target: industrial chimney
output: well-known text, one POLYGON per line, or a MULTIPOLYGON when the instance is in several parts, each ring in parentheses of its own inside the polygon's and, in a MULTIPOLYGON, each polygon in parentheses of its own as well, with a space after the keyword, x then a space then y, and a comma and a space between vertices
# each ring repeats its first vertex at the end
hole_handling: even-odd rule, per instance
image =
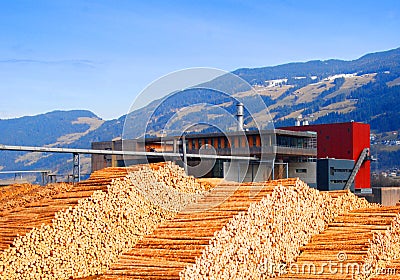
POLYGON ((301 121, 303 117, 301 113, 296 119, 295 122, 295 126, 301 126, 301 121))
POLYGON ((238 125, 237 130, 239 131, 243 131, 243 126, 244 122, 243 117, 244 114, 243 103, 239 102, 236 106, 237 106, 237 112, 236 116, 237 116, 238 125))

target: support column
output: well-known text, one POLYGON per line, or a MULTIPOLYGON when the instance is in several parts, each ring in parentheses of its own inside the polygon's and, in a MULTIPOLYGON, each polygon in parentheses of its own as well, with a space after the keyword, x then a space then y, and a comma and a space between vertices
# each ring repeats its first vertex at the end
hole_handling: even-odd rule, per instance
POLYGON ((238 159, 237 163, 238 171, 238 175, 237 182, 241 183, 240 182, 240 163, 238 159))
POLYGON ((272 164, 272 177, 271 175, 272 179, 273 181, 275 178, 275 173, 274 175, 275 171, 275 159, 273 159, 272 164))
POLYGON ((177 147, 177 143, 178 143, 176 138, 174 138, 173 141, 173 153, 177 153, 178 151, 177 147))
POLYGON ((286 179, 290 178, 289 177, 289 163, 286 163, 286 179))
POLYGON ((183 157, 184 167, 186 175, 188 175, 187 157, 186 146, 186 140, 184 134, 182 137, 182 145, 183 157))
POLYGON ((73 156, 73 183, 80 182, 81 173, 80 166, 80 154, 76 153, 74 153, 73 156))
MULTIPOLYGON (((117 167, 117 159, 116 155, 111 155, 111 167, 117 167)), ((114 151, 115 149, 115 141, 112 141, 112 146, 111 150, 114 151)))
POLYGON ((47 172, 41 172, 42 178, 42 186, 44 186, 47 184, 46 180, 47 182, 46 178, 47 173, 46 175, 47 172))
POLYGON ((254 165, 255 164, 251 163, 251 167, 252 177, 251 181, 254 182, 254 165))

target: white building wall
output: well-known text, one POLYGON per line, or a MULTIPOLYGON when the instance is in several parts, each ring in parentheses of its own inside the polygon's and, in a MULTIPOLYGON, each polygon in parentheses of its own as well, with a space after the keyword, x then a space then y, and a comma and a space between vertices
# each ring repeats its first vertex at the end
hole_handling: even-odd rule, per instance
POLYGON ((295 163, 289 163, 289 177, 291 178, 295 178, 297 177, 311 186, 316 187, 316 162, 297 162, 295 163))
MULTIPOLYGON (((242 164, 235 162, 224 162, 223 169, 224 167, 224 176, 225 180, 232 181, 253 182, 266 181, 271 178, 271 169, 270 165, 265 164, 257 165, 250 165, 242 164)), ((316 188, 316 162, 298 162, 294 163, 289 163, 289 168, 288 172, 289 178, 297 178, 297 177, 311 186, 316 188)), ((278 168, 277 164, 274 168, 278 168)))
POLYGON ((224 176, 225 180, 229 181, 252 182, 266 181, 269 179, 271 172, 271 167, 267 164, 263 164, 259 165, 255 164, 249 164, 234 162, 224 162, 223 168, 224 170, 224 176))

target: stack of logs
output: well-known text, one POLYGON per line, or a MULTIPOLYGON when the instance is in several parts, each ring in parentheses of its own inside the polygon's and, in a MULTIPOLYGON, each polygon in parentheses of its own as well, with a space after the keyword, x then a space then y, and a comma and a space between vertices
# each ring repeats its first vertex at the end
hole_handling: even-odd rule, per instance
POLYGON ((324 230, 325 226, 339 214, 353 209, 371 207, 366 200, 358 198, 349 192, 333 194, 321 193, 314 189, 309 188, 305 183, 299 181, 293 186, 277 186, 272 193, 258 202, 251 205, 247 212, 243 212, 234 217, 222 230, 218 231, 203 252, 193 265, 188 265, 181 273, 181 278, 188 279, 262 279, 275 276, 284 273, 282 264, 293 262, 300 253, 300 247, 308 243, 312 236, 324 230))
POLYGON ((68 189, 62 189, 65 184, 57 184, 43 187, 43 186, 32 185, 28 186, 14 185, 6 188, 1 197, 4 198, 2 206, 4 206, 0 212, 0 250, 4 250, 8 248, 19 235, 24 235, 33 229, 39 227, 43 224, 51 226, 55 213, 76 206, 81 199, 89 198, 96 190, 107 191, 107 186, 111 183, 113 179, 126 177, 128 173, 125 168, 107 168, 93 173, 91 177, 87 180, 74 185, 67 185, 68 189))
MULTIPOLYGON (((144 236, 133 249, 121 255, 118 259, 104 275, 92 279, 158 279, 162 280, 171 279, 179 279, 179 273, 188 264, 194 264, 196 257, 201 255, 202 251, 213 237, 215 232, 221 230, 233 216, 248 209, 252 202, 260 201, 265 195, 272 192, 277 181, 250 183, 221 182, 220 180, 210 180, 214 187, 195 204, 190 205, 172 219, 164 222, 151 234, 144 236)), ((293 179, 285 179, 284 183, 292 185, 297 180, 293 179)))
POLYGON ((39 185, 25 184, 8 186, 3 188, 0 197, 0 212, 7 210, 25 206, 26 204, 38 201, 44 198, 51 197, 56 194, 59 194, 67 191, 71 189, 73 185, 65 183, 59 183, 57 184, 50 184, 45 187, 39 185))
MULTIPOLYGON (((192 177, 181 176, 173 185, 171 180, 161 179, 169 176, 164 173, 171 174, 177 173, 178 167, 169 163, 164 165, 150 166, 139 166, 126 177, 114 179, 107 187, 106 191, 96 190, 88 198, 80 199, 77 205, 56 213, 51 224, 35 228, 23 236, 17 237, 9 248, 2 252, 0 256, 0 279, 65 279, 83 277, 103 273, 115 259, 123 252, 133 247, 143 235, 151 233, 162 221, 175 215, 175 213, 162 208, 154 204, 143 194, 142 189, 152 189, 155 193, 157 188, 174 188, 174 185, 180 185, 178 193, 185 192, 200 194, 195 187, 202 188, 192 177)), ((172 204, 185 203, 189 201, 183 199, 168 201, 172 204)), ((173 206, 180 209, 183 205, 173 206)), ((162 195, 162 190, 157 192, 162 195)), ((94 181, 101 183, 99 179, 94 181)))
POLYGON ((200 186, 198 181, 192 176, 187 176, 184 170, 177 165, 171 162, 162 162, 160 163, 156 163, 148 165, 143 165, 143 168, 149 167, 153 170, 159 172, 153 172, 157 177, 158 181, 163 183, 167 186, 172 186, 175 190, 187 193, 200 193, 205 190, 211 186, 203 184, 200 186))
POLYGON ((16 197, 20 195, 24 195, 25 194, 33 191, 36 189, 40 188, 40 185, 27 184, 23 183, 25 184, 14 184, 9 186, 5 186, 0 188, 0 202, 4 202, 7 199, 11 199, 16 197))
MULTIPOLYGON (((393 220, 400 211, 400 206, 392 206, 370 205, 373 207, 356 209, 341 214, 332 221, 323 232, 313 236, 310 242, 301 248, 301 253, 294 263, 289 264, 287 268, 288 274, 279 277, 279 279, 303 280, 308 279, 330 279, 334 280, 343 279, 363 279, 364 261, 370 248, 370 242, 373 238, 374 234, 380 233, 384 234, 390 227, 393 220)), ((384 279, 399 279, 389 277, 384 279)), ((366 271, 370 270, 367 266, 366 271)))
POLYGON ((204 193, 208 187, 208 185, 197 182, 195 178, 191 176, 186 176, 184 170, 175 164, 168 162, 148 165, 142 165, 140 168, 140 172, 131 172, 128 176, 134 186, 135 185, 141 194, 154 204, 168 211, 174 212, 176 213, 182 210, 184 206, 195 202, 204 195, 204 193), (146 184, 142 184, 141 182, 146 182, 146 184))
POLYGON ((397 214, 388 230, 383 233, 379 233, 375 234, 370 244, 368 252, 364 264, 366 269, 364 269, 358 279, 387 279, 390 277, 397 277, 400 273, 400 214, 397 214))

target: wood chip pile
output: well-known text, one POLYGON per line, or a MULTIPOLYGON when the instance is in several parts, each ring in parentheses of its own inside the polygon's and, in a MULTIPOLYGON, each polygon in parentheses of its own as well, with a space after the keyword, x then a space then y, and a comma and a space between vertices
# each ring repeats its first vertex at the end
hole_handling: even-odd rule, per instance
POLYGON ((268 195, 259 202, 251 205, 247 212, 243 212, 233 218, 222 230, 217 232, 194 265, 188 265, 181 274, 181 278, 186 279, 260 279, 278 275, 283 272, 280 265, 292 262, 299 256, 301 246, 308 243, 312 237, 324 230, 328 223, 332 221, 337 215, 354 209, 370 207, 369 203, 364 199, 360 199, 350 193, 340 195, 335 198, 326 193, 321 193, 299 180, 294 186, 276 186, 272 194, 268 195))
MULTIPOLYGON (((87 184, 80 184, 89 191, 97 188, 86 198, 79 197, 76 205, 70 207, 66 210, 56 212, 51 223, 36 227, 24 235, 14 239, 10 248, 2 252, 0 256, 0 279, 65 279, 81 277, 97 274, 104 272, 120 253, 134 246, 141 237, 152 232, 157 225, 167 218, 171 217, 176 214, 150 202, 141 192, 137 186, 153 188, 169 186, 173 189, 172 181, 167 179, 164 173, 175 174, 180 169, 176 166, 168 163, 154 166, 138 166, 134 169, 129 169, 130 175, 113 179, 104 192, 104 184, 110 177, 103 178, 100 172, 93 175, 87 184), (145 173, 147 176, 133 175, 136 173, 145 173), (159 184, 154 185, 154 178, 159 184), (151 176, 152 172, 157 175, 151 176)), ((190 177, 182 176, 173 185, 180 185, 179 191, 200 194, 195 188, 203 188, 200 184, 196 184, 195 179, 190 177)), ((65 192, 57 198, 62 200, 77 199, 71 192, 65 192)), ((43 205, 37 204, 37 208, 48 211, 45 200, 43 205)), ((183 201, 174 200, 169 202, 175 205, 183 201)), ((127 170, 122 170, 122 174, 127 174, 127 170)), ((173 206, 179 208, 182 206, 173 206)))

